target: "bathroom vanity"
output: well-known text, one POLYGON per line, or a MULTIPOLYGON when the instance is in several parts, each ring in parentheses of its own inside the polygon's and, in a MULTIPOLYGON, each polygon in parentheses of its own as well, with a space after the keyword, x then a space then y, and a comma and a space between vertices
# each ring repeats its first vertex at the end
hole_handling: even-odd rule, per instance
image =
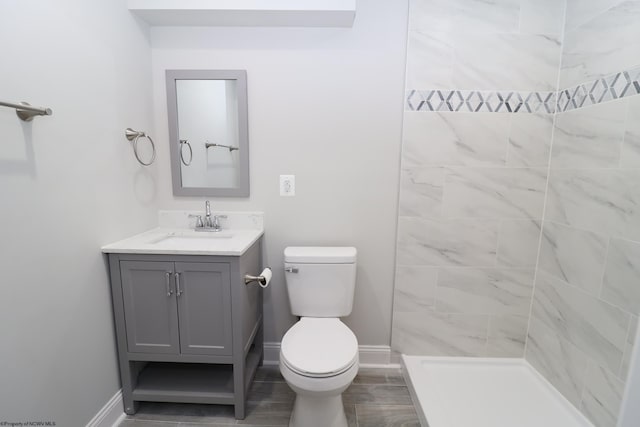
POLYGON ((236 419, 244 419, 247 393, 256 370, 263 360, 262 289, 255 283, 245 284, 244 276, 258 274, 261 270, 261 229, 235 229, 212 233, 199 233, 186 229, 159 228, 101 248, 108 255, 112 296, 124 406, 126 414, 134 414, 140 401, 197 403, 234 405, 236 419))

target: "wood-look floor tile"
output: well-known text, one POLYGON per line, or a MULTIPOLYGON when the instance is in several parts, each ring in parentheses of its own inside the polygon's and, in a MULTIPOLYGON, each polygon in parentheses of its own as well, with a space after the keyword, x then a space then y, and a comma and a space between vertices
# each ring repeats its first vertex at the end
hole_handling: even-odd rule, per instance
POLYGON ((419 419, 413 406, 405 405, 391 405, 387 406, 373 405, 356 405, 356 411, 358 427, 420 427, 419 419))
POLYGON ((237 420, 237 425, 264 426, 288 426, 289 421, 293 405, 293 400, 289 403, 277 402, 262 402, 258 403, 254 402, 248 402, 247 415, 244 420, 237 420))
POLYGON ((392 405, 412 405, 411 397, 406 386, 379 384, 353 384, 343 393, 343 400, 345 404, 363 404, 392 405))
POLYGON ((178 427, 181 425, 177 422, 173 422, 154 420, 141 420, 126 418, 117 427, 178 427))
POLYGON ((283 378, 278 365, 264 365, 266 366, 259 367, 255 374, 254 381, 267 382, 285 382, 284 378, 283 378))
POLYGON ((401 385, 406 385, 400 368, 386 368, 382 369, 374 368, 361 368, 353 382, 355 384, 378 384, 401 385))
POLYGON ((248 402, 272 402, 291 403, 295 398, 295 393, 285 382, 254 382, 248 394, 248 402))
POLYGON ((195 404, 171 403, 149 402, 142 402, 136 414, 128 417, 135 420, 156 421, 185 422, 211 422, 233 424, 235 421, 235 414, 233 405, 217 405, 195 404))

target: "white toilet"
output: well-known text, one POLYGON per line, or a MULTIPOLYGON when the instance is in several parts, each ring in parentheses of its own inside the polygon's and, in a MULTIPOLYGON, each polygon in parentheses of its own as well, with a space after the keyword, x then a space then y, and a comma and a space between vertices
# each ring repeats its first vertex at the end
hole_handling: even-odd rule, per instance
POLYGON ((357 374, 359 364, 357 339, 354 334, 339 318, 350 314, 352 310, 356 275, 356 249, 352 247, 287 247, 284 252, 285 275, 288 293, 293 314, 302 318, 288 330, 282 340, 280 355, 280 370, 287 383, 297 393, 289 427, 346 427, 347 423, 342 400, 342 392, 347 389, 357 374))

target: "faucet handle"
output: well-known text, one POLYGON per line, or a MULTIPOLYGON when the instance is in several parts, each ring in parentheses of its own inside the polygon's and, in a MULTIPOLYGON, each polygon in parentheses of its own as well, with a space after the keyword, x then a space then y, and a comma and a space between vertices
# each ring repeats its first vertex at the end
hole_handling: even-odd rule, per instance
POLYGON ((227 215, 214 215, 213 218, 213 222, 212 226, 216 232, 221 230, 221 226, 219 220, 222 219, 226 219, 227 217, 227 215))
POLYGON ((188 217, 191 218, 196 218, 196 228, 203 228, 204 226, 203 220, 201 215, 197 215, 189 214, 188 217))

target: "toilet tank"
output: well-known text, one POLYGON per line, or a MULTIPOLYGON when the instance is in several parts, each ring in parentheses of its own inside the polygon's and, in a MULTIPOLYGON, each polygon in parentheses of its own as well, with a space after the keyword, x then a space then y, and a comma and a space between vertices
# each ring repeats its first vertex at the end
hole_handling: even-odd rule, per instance
POLYGON ((341 317, 349 315, 352 310, 356 276, 356 262, 357 250, 353 247, 287 247, 284 252, 285 277, 292 314, 307 317, 341 317))

